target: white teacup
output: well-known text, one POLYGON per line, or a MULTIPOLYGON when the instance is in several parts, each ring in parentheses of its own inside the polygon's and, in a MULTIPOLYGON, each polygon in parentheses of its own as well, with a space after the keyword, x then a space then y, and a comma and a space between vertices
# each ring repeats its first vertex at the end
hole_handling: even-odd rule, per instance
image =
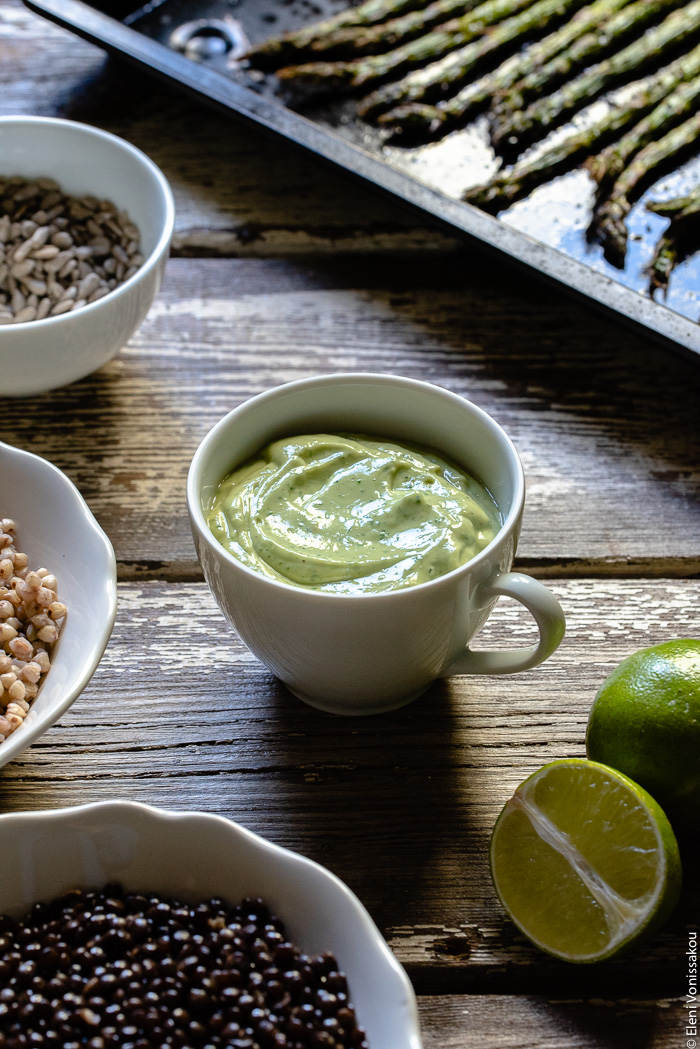
POLYGON ((186 493, 196 550, 207 581, 223 613, 252 652, 298 697, 324 711, 361 716, 395 709, 419 696, 434 680, 456 674, 504 674, 527 670, 551 656, 563 637, 565 624, 560 604, 546 586, 526 575, 511 571, 524 506, 524 475, 516 449, 499 425, 471 402, 442 388, 413 379, 389 375, 356 373, 321 376, 286 384, 252 398, 225 416, 202 441, 190 466, 186 493), (370 434, 434 449, 463 467, 491 491, 504 521, 494 540, 473 559, 438 578, 399 590, 365 594, 338 594, 307 589, 264 576, 240 563, 219 544, 206 525, 205 512, 221 479, 278 437, 317 432, 370 434), (539 641, 532 647, 480 652, 467 647, 501 595, 515 598, 529 610, 539 627, 539 641))

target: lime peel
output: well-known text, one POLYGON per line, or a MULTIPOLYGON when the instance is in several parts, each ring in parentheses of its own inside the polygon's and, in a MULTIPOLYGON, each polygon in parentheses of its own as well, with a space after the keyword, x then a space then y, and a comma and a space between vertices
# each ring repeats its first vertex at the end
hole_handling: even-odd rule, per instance
POLYGON ((633 653, 615 667, 599 688, 590 711, 586 736, 587 757, 619 770, 646 789, 660 804, 677 833, 697 836, 700 825, 700 638, 681 638, 663 642, 633 653))

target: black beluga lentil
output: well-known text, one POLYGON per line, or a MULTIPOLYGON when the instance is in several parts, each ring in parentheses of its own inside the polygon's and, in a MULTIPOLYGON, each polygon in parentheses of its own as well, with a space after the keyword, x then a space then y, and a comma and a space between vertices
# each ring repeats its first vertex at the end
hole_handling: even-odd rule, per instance
POLYGON ((283 924, 260 899, 248 898, 233 906, 218 898, 191 904, 149 893, 126 892, 117 884, 95 891, 74 890, 48 903, 37 903, 22 920, 0 915, 0 1049, 35 1047, 70 1049, 221 1049, 369 1049, 363 1030, 357 1024, 346 980, 331 952, 310 958, 288 941, 283 924))

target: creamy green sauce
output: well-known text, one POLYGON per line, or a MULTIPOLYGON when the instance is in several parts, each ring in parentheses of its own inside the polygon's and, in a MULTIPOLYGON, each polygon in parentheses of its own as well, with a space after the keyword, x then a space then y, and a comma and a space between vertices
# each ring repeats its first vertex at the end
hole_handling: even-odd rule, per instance
POLYGON ((313 434, 278 440, 268 445, 253 459, 223 479, 205 515, 212 534, 238 561, 262 574, 301 587, 337 593, 376 592, 399 589, 437 578, 473 558, 493 539, 500 527, 499 511, 488 491, 466 472, 431 452, 380 439, 356 435, 313 434))

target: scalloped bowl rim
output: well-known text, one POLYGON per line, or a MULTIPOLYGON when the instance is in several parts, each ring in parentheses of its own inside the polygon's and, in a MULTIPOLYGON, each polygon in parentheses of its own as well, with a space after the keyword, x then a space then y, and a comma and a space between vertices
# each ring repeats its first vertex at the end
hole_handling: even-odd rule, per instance
POLYGON ((365 1027, 371 1049, 422 1049, 415 994, 408 978, 358 897, 336 876, 318 863, 269 841, 224 816, 188 810, 175 811, 131 801, 100 801, 72 807, 0 815, 0 849, 4 910, 17 916, 39 899, 47 900, 73 887, 95 888, 114 880, 135 891, 153 891, 194 900, 217 895, 236 903, 245 896, 261 896, 286 923, 291 939, 308 954, 332 950, 348 977, 359 1022, 365 1027))
MULTIPOLYGON (((116 575, 116 557, 110 540, 98 523, 77 487, 60 469, 48 460, 31 452, 0 442, 0 480, 2 480, 4 461, 13 460, 15 468, 22 463, 33 472, 42 474, 42 482, 55 491, 62 491, 65 503, 71 510, 70 529, 92 539, 92 549, 100 560, 100 618, 91 618, 90 652, 82 658, 77 676, 72 676, 69 665, 64 668, 60 676, 66 676, 66 691, 47 708, 39 702, 44 690, 54 692, 51 675, 65 664, 66 656, 62 649, 64 632, 70 623, 71 609, 69 601, 66 622, 59 636, 51 668, 44 681, 24 723, 0 745, 0 768, 30 746, 66 712, 90 681, 105 651, 113 629, 117 608, 116 575)), ((31 554, 24 536, 32 531, 31 524, 23 526, 23 521, 16 521, 19 548, 31 554)), ((5 491, 2 506, 13 520, 19 516, 13 512, 13 494, 5 491)), ((58 573, 59 581, 58 597, 64 597, 59 569, 48 563, 47 568, 58 573)))

